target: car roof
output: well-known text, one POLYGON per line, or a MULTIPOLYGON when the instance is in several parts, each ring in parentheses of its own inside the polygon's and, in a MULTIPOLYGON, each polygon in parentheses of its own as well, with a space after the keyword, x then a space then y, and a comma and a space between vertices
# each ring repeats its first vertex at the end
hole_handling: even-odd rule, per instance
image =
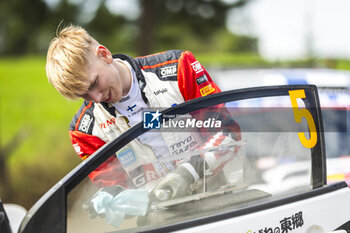
POLYGON ((216 69, 210 71, 212 77, 223 91, 260 86, 285 85, 299 85, 312 84, 317 86, 322 107, 345 107, 350 110, 350 97, 349 93, 350 85, 350 72, 348 71, 325 69, 232 69, 214 70, 216 69))
POLYGON ((237 89, 256 86, 285 85, 292 85, 296 84, 300 85, 307 84, 313 84, 320 88, 350 88, 350 72, 348 71, 325 69, 226 69, 218 70, 212 69, 210 73, 212 77, 221 87, 225 87, 225 89, 237 89))

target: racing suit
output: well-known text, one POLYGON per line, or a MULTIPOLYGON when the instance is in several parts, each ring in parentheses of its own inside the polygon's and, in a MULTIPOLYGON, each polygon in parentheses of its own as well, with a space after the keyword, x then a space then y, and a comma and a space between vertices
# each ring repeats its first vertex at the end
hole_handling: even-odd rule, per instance
MULTIPOLYGON (((172 50, 164 52, 134 59, 126 55, 118 54, 113 56, 114 59, 119 59, 128 63, 135 72, 137 80, 144 102, 153 108, 166 108, 199 97, 220 92, 219 88, 212 80, 208 73, 189 51, 172 50)), ((135 187, 140 187, 147 183, 157 180, 161 176, 165 176, 172 169, 161 164, 157 170, 151 161, 158 157, 152 150, 152 148, 139 140, 134 140, 114 156, 112 156, 104 163, 94 171, 89 174, 90 179, 96 184, 101 187, 113 185, 117 184, 126 187, 130 186, 130 179, 135 187), (158 169, 163 167, 163 171, 158 169)), ((74 117, 70 125, 70 138, 77 153, 82 159, 86 158, 106 143, 111 141, 130 128, 127 116, 120 114, 111 104, 103 103, 95 103, 85 101, 74 117)), ((187 152, 196 148, 194 146, 199 144, 193 136, 187 134, 184 141, 187 145, 187 152)), ((240 140, 240 130, 238 125, 234 122, 230 126, 228 131, 234 134, 232 137, 236 140, 240 140)), ((174 143, 174 139, 169 135, 163 135, 168 145, 174 143)))

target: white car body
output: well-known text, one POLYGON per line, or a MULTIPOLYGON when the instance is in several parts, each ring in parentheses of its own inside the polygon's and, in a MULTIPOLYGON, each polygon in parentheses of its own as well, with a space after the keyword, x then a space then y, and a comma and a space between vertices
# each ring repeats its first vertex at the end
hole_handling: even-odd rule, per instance
MULTIPOLYGON (((166 160, 174 160, 176 165, 186 161, 199 162, 200 177, 185 190, 184 196, 175 197, 169 200, 156 200, 149 198, 146 213, 132 215, 133 211, 125 213, 121 206, 136 206, 140 199, 117 199, 123 191, 115 195, 104 193, 105 197, 112 198, 105 202, 102 198, 106 215, 91 219, 82 204, 96 197, 96 186, 90 182, 88 175, 115 154, 122 152, 126 146, 145 132, 142 122, 129 130, 119 137, 101 148, 74 169, 45 194, 28 212, 17 233, 42 233, 53 232, 57 233, 134 232, 215 232, 256 233, 288 233, 301 232, 305 233, 350 232, 350 189, 345 182, 327 184, 326 167, 336 173, 345 171, 339 162, 333 165, 327 161, 321 109, 316 86, 304 85, 287 86, 267 86, 229 91, 207 96, 184 103, 162 111, 162 115, 182 116, 186 114, 211 118, 216 115, 224 124, 231 125, 235 120, 240 127, 243 139, 231 140, 227 143, 204 147, 181 154, 179 158, 166 157, 166 160), (247 111, 238 107, 247 100, 251 100, 255 103, 278 103, 280 99, 290 100, 294 108, 285 108, 281 112, 273 111, 247 111), (215 173, 207 164, 204 158, 209 155, 218 159, 232 157, 215 173), (294 119, 296 115, 295 110, 308 120, 299 122, 294 119), (268 127, 259 132, 257 126, 268 127), (314 131, 309 131, 314 124, 314 131), (265 116, 269 121, 263 122, 265 116), (311 138, 316 139, 310 144, 311 138)), ((210 128, 209 135, 224 134, 224 129, 210 128)), ((156 159, 142 164, 142 169, 149 169, 150 164, 160 161, 156 159)), ((131 185, 130 190, 139 191, 131 185)), ((237 83, 231 74, 230 80, 237 83)), ((146 190, 146 195, 154 190, 146 190)))
POLYGON ((258 212, 208 224, 204 224, 200 226, 180 231, 177 232, 190 233, 203 233, 207 232, 224 233, 228 232, 247 233, 274 232, 303 233, 314 233, 341 232, 346 233, 345 230, 334 231, 339 227, 339 222, 349 222, 350 211, 349 208, 344 208, 344 205, 350 201, 350 191, 347 189, 343 189, 328 194, 309 198, 304 200, 298 201, 258 212), (328 211, 330 209, 338 209, 336 213, 328 211), (265 230, 270 228, 274 231, 267 231, 265 230), (284 224, 291 224, 288 226, 281 226, 284 224))

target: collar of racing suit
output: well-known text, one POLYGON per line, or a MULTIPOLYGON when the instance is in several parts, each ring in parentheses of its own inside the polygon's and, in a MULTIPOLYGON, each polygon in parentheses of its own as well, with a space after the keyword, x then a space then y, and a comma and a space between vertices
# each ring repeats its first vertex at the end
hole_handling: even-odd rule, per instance
MULTIPOLYGON (((144 89, 146 85, 146 81, 141 69, 137 63, 135 62, 133 58, 125 54, 115 54, 114 56, 113 54, 113 59, 120 59, 128 62, 134 71, 135 71, 137 80, 140 88, 141 90, 142 99, 146 102, 144 103, 148 103, 148 100, 144 92, 144 89)), ((101 104, 112 116, 116 116, 115 109, 114 107, 107 103, 102 102, 101 104)))
POLYGON ((145 95, 143 91, 146 85, 146 81, 144 76, 142 73, 141 69, 137 63, 135 62, 133 58, 127 55, 123 54, 115 54, 114 56, 113 54, 113 59, 117 59, 118 58, 122 60, 127 61, 131 66, 134 71, 135 71, 137 80, 140 88, 141 90, 142 97, 146 104, 147 102, 148 104, 148 100, 145 95))

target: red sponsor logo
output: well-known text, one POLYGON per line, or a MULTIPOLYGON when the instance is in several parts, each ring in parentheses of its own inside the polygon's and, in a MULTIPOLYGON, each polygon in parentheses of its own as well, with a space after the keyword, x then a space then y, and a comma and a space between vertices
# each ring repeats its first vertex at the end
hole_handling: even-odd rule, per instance
POLYGON ((192 68, 196 73, 197 74, 203 71, 204 70, 201 64, 197 61, 191 64, 192 68))
POLYGON ((147 182, 151 182, 150 181, 159 179, 159 177, 156 172, 154 168, 153 164, 149 163, 151 164, 145 164, 143 165, 145 176, 146 174, 146 178, 147 182))
POLYGON ((130 172, 129 173, 130 177, 132 177, 132 180, 136 187, 140 187, 153 180, 155 180, 159 179, 159 177, 156 172, 154 168, 153 164, 149 163, 151 164, 145 164, 141 165, 135 169, 130 172))
POLYGON ((73 144, 73 147, 77 154, 79 155, 83 154, 83 151, 82 151, 80 146, 76 143, 77 144, 73 144))
POLYGON ((101 128, 106 128, 112 125, 115 125, 116 123, 116 118, 112 118, 110 119, 105 122, 99 124, 101 128))

